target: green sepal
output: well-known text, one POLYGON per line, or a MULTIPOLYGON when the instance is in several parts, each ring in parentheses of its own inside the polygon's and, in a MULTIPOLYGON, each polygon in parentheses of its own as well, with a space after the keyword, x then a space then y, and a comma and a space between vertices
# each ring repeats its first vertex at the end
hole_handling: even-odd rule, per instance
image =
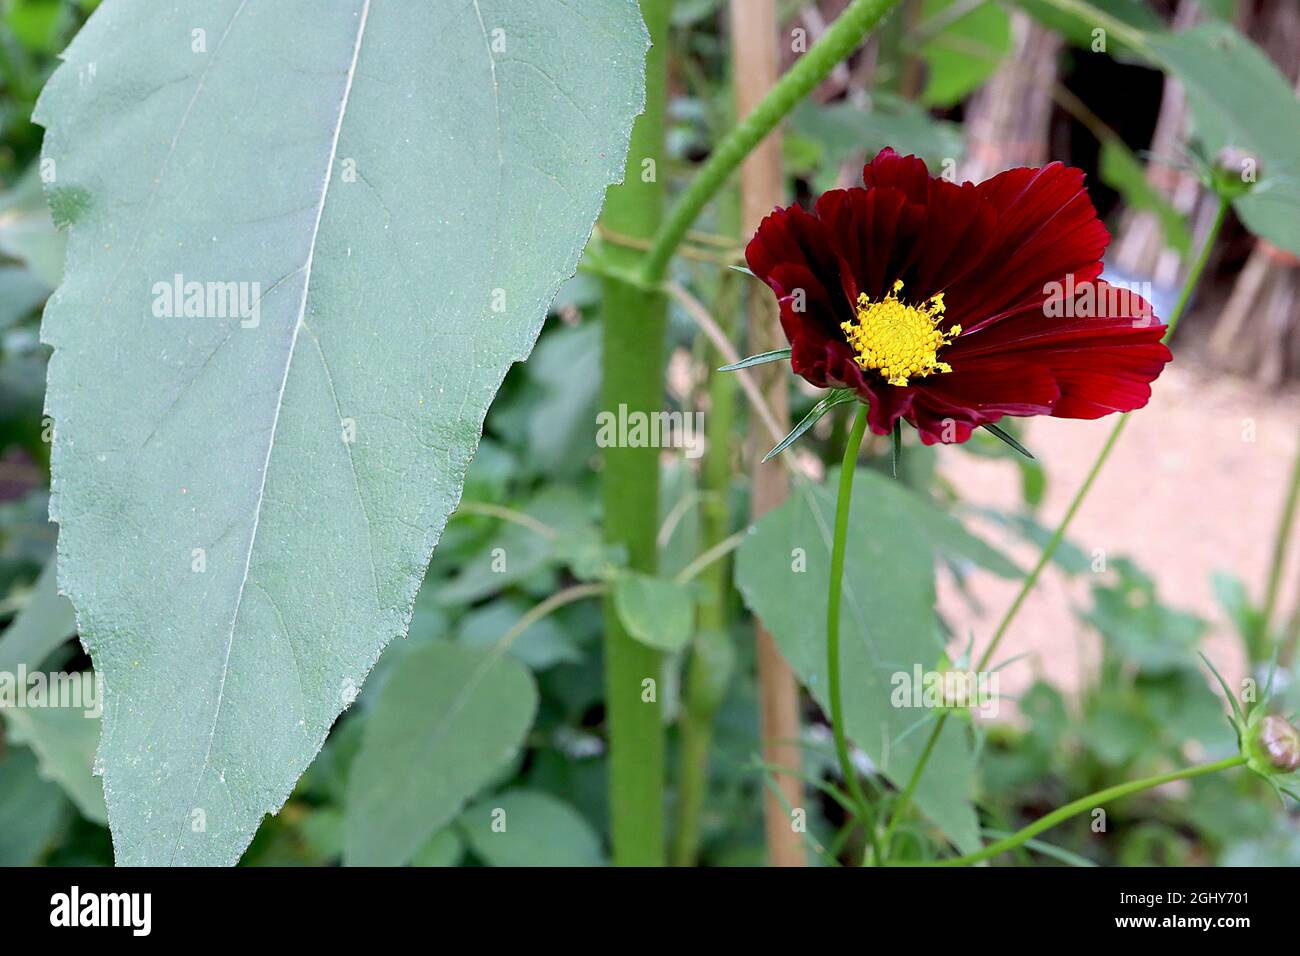
POLYGON ((786 449, 811 428, 831 409, 838 405, 857 400, 856 393, 849 389, 835 389, 825 398, 816 404, 788 435, 763 458, 763 463, 765 463, 786 449))
POLYGON ((716 371, 723 372, 734 371, 779 361, 790 358, 793 350, 789 347, 784 348, 758 354, 745 358, 737 362, 719 367, 716 371))
POLYGON ((1030 460, 1034 460, 1035 456, 1031 453, 1016 439, 1010 434, 995 424, 991 423, 986 423, 982 426, 1005 443, 1030 460))

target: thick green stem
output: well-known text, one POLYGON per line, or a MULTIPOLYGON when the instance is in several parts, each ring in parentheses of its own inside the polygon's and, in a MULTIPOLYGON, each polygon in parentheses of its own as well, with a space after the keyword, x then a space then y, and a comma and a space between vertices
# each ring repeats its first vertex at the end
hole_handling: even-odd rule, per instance
POLYGON ((964 856, 933 861, 919 861, 892 865, 939 866, 948 867, 972 865, 992 858, 1022 845, 1037 835, 1079 814, 1120 798, 1178 780, 1195 778, 1245 764, 1247 759, 1240 754, 1216 762, 1116 785, 1088 795, 1059 808, 1012 835, 986 846, 979 851, 964 856))
POLYGON ((662 280, 672 255, 708 202, 747 156, 862 40, 899 0, 853 0, 817 43, 797 60, 754 110, 722 140, 686 190, 654 237, 653 245, 642 266, 642 278, 651 285, 662 280))
MULTIPOLYGON (((1117 420, 1092 467, 1030 573, 1025 579, 1015 598, 997 627, 989 644, 976 666, 976 671, 984 671, 989 665, 1000 642, 1042 574, 1055 555, 1071 524, 1112 452, 1129 419, 1129 414, 1125 413, 1117 420)), ((1230 203, 1221 199, 1216 215, 1185 281, 1178 300, 1168 318, 1164 340, 1168 342, 1176 328, 1197 285, 1226 217, 1230 203)), ((885 850, 888 854, 894 834, 913 797, 937 740, 942 732, 950 712, 945 710, 938 716, 920 760, 896 804, 883 841, 885 850)))
POLYGON ((846 444, 839 480, 827 604, 827 683, 834 744, 841 771, 849 791, 862 814, 864 824, 873 832, 869 819, 869 805, 862 791, 850 754, 844 723, 842 695, 840 641, 840 620, 843 578, 852 490, 858 456, 867 424, 868 410, 866 405, 860 405, 846 444))
MULTIPOLYGON (((614 861, 617 865, 661 866, 666 858, 663 814, 664 736, 660 703, 661 654, 633 639, 623 628, 610 597, 604 607, 605 638, 604 646, 611 824, 614 861)), ((649 415, 662 410, 666 299, 613 278, 602 282, 603 324, 602 408, 617 414, 621 405, 629 412, 649 415)), ((641 10, 653 43, 646 61, 646 107, 633 128, 623 183, 609 190, 601 223, 614 233, 639 238, 652 237, 662 218, 663 188, 657 173, 662 168, 666 90, 666 57, 671 0, 641 0, 641 10)), ((632 569, 655 573, 659 486, 658 449, 647 447, 613 447, 605 449, 601 479, 606 541, 625 547, 632 569)), ((605 254, 611 266, 629 272, 637 269, 642 252, 612 245, 605 254)))

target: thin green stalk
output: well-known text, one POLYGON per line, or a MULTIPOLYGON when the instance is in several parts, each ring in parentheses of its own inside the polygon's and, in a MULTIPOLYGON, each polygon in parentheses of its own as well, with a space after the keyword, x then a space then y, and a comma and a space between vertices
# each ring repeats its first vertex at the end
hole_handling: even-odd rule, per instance
POLYGON ((586 598, 601 596, 609 590, 605 584, 593 583, 575 585, 554 593, 522 615, 495 645, 498 654, 504 654, 516 639, 534 625, 561 607, 586 598))
MULTIPOLYGON (((977 672, 987 669, 1000 642, 1042 574, 1055 555, 1071 524, 1112 452, 1129 419, 1129 413, 1119 417, 1084 481, 1030 573, 1025 579, 1015 598, 997 627, 989 644, 976 667, 977 672)), ((1229 209, 1229 201, 1221 199, 1216 215, 1185 281, 1178 300, 1169 316, 1164 341, 1168 342, 1177 326, 1198 283, 1229 209)), ((884 850, 888 854, 899 823, 908 809, 935 745, 946 724, 950 711, 945 710, 939 715, 919 761, 895 806, 883 840, 884 850)))
MULTIPOLYGON (((619 865, 653 866, 665 863, 664 800, 665 743, 660 702, 661 654, 631 637, 622 626, 610 597, 604 601, 604 647, 611 825, 614 862, 619 865)), ((631 413, 654 414, 662 408, 665 353, 666 301, 662 294, 645 291, 615 277, 602 280, 603 332, 602 408, 616 413, 622 405, 631 413)), ((609 190, 601 223, 613 233, 634 238, 650 238, 661 223, 664 187, 654 172, 663 168, 664 114, 666 99, 667 48, 671 0, 641 0, 641 10, 653 43, 646 61, 646 107, 633 128, 623 183, 609 190)), ((613 447, 605 449, 601 482, 606 541, 625 548, 631 569, 651 574, 655 573, 659 488, 659 452, 656 448, 613 447)), ((643 254, 640 250, 611 244, 604 254, 608 264, 616 272, 635 273, 643 254)))
POLYGON ((663 279, 672 255, 708 202, 751 151, 851 52, 899 0, 853 0, 817 43, 797 60, 751 113, 722 140, 681 197, 654 237, 653 244, 642 266, 642 278, 653 285, 663 279))
MULTIPOLYGON (((724 560, 731 552, 737 549, 749 533, 748 529, 743 529, 723 539, 702 552, 673 577, 676 584, 686 584, 698 577, 703 577, 705 571, 713 571, 708 580, 713 583, 720 579, 726 581, 724 560)), ((701 629, 707 623, 722 625, 723 621, 721 617, 709 616, 702 618, 701 629)))
POLYGON ((831 721, 837 758, 847 786, 862 815, 864 825, 874 844, 875 829, 870 820, 870 806, 861 788, 856 771, 852 763, 844 723, 842 695, 840 640, 840 616, 842 600, 843 573, 846 556, 847 534, 853 484, 860 447, 867 427, 868 407, 860 404, 846 444, 839 480, 827 604, 827 682, 831 721))
POLYGON ((1072 817, 1117 799, 1178 780, 1195 778, 1245 764, 1247 758, 1239 754, 1215 762, 1121 784, 1088 795, 1059 808, 1012 835, 988 845, 974 853, 959 857, 930 861, 915 861, 890 864, 904 866, 939 866, 944 867, 967 866, 987 860, 1025 844, 1038 834, 1050 829, 1072 817))
MULTIPOLYGON (((706 455, 702 464, 701 554, 675 578, 680 582, 698 576, 707 596, 699 606, 695 639, 688 666, 679 731, 680 759, 677 786, 677 817, 672 849, 672 863, 676 866, 694 866, 699 852, 702 816, 709 782, 709 758, 714 720, 726 687, 728 667, 721 666, 708 642, 729 643, 728 627, 729 563, 725 558, 735 546, 728 536, 731 524, 730 493, 736 381, 735 376, 713 371, 727 360, 715 346, 706 347, 709 406, 706 455)), ((739 274, 730 273, 720 277, 716 311, 723 334, 730 336, 739 305, 741 286, 739 274)), ((733 192, 723 217, 734 225, 739 217, 733 192)))
POLYGON ((1298 445, 1282 513, 1274 538, 1269 576, 1260 621, 1260 633, 1257 643, 1264 650, 1263 644, 1272 632, 1271 626, 1276 610, 1280 590, 1280 586, 1298 503, 1300 499, 1300 445, 1298 445))

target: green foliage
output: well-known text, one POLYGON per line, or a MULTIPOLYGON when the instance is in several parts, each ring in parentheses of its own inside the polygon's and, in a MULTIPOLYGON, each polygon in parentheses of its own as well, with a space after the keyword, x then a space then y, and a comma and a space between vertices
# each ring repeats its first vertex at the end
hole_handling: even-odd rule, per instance
POLYGON ((1013 48, 1010 16, 1000 5, 992 0, 972 6, 962 0, 927 0, 921 7, 926 23, 939 23, 942 28, 930 35, 919 50, 928 67, 926 84, 921 96, 922 103, 930 106, 945 107, 957 104, 989 78, 1013 48))
POLYGON ((944 159, 960 159, 964 150, 960 128, 956 124, 930 118, 926 111, 913 103, 884 95, 875 97, 871 111, 845 103, 821 105, 806 101, 792 112, 789 123, 795 136, 788 138, 787 161, 792 171, 813 176, 816 187, 821 190, 834 187, 835 166, 854 155, 863 152, 868 158, 887 145, 903 153, 914 153, 927 161, 936 172, 941 172, 944 159))
POLYGON ((658 649, 670 652, 680 651, 690 638, 693 621, 693 599, 689 588, 669 580, 636 573, 630 573, 617 579, 614 585, 614 598, 617 612, 627 631, 633 638, 658 649))
POLYGON ((36 116, 48 129, 43 155, 58 165, 50 202, 69 226, 69 273, 42 328, 53 347, 47 405, 57 424, 53 452, 61 575, 108 696, 100 754, 119 861, 229 863, 236 860, 264 815, 277 809, 388 641, 404 632, 425 563, 455 502, 489 402, 508 367, 528 355, 549 303, 575 264, 608 184, 616 178, 640 92, 644 37, 630 2, 582 12, 562 3, 498 2, 488 8, 493 27, 509 36, 510 56, 499 56, 476 6, 453 17, 358 2, 325 21, 306 3, 276 3, 248 30, 234 1, 205 5, 202 17, 136 0, 115 0, 115 16, 92 18, 43 92, 36 116), (158 286, 183 273, 187 280, 256 283, 237 316, 158 318, 158 286), (268 58, 268 50, 307 43, 313 71, 268 58), (222 109, 188 108, 199 95, 242 104, 237 128, 222 109), (265 175, 268 149, 275 149, 276 176, 265 175))
POLYGON ((1148 182, 1145 169, 1129 149, 1118 139, 1110 138, 1102 143, 1099 172, 1103 182, 1120 192, 1131 209, 1153 212, 1161 223, 1167 245, 1185 255, 1190 252, 1191 238, 1185 219, 1160 192, 1148 182))
MULTIPOLYGON (((998 574, 1015 575, 1017 570, 1002 555, 964 531, 958 522, 873 472, 863 470, 857 477, 850 520, 841 631, 847 734, 871 759, 881 773, 901 788, 907 781, 928 735, 930 711, 895 707, 891 702, 894 674, 938 668, 942 653, 934 611, 933 565, 936 553, 978 561, 998 574)), ((787 660, 815 700, 827 708, 825 618, 814 610, 824 606, 834 511, 834 497, 823 488, 801 484, 790 501, 759 521, 736 555, 736 584, 750 609, 764 621, 787 660)), ((963 851, 979 845, 972 804, 972 759, 963 733, 954 723, 941 736, 933 760, 944 772, 923 776, 916 803, 963 851)))
POLYGON ((1300 105, 1291 86, 1262 51, 1225 22, 1209 22, 1186 32, 1152 35, 1148 40, 1153 53, 1185 86, 1197 134, 1211 158, 1229 146, 1251 155, 1254 166, 1239 171, 1258 179, 1257 185, 1233 204, 1251 232, 1300 255, 1300 105))
MULTIPOLYGON (((750 485, 740 446, 755 417, 739 403, 733 441, 721 440, 722 488, 708 465, 653 449, 660 500, 630 495, 626 514, 655 535, 656 574, 629 570, 628 549, 606 546, 596 431, 607 343, 600 312, 640 311, 648 288, 571 272, 639 102, 635 69, 644 35, 628 2, 480 0, 473 16, 414 31, 375 3, 335 147, 332 121, 359 21, 275 2, 261 19, 268 52, 238 22, 213 56, 234 0, 211 3, 195 24, 140 0, 110 0, 129 29, 99 18, 75 41, 42 104, 53 168, 36 165, 41 131, 28 121, 38 93, 95 0, 2 0, 0 27, 0 449, 8 469, 0 510, 0 667, 84 671, 71 605, 55 589, 39 310, 63 278, 69 226, 72 266, 46 327, 58 350, 50 376, 66 585, 81 604, 81 634, 126 708, 99 754, 110 788, 93 771, 101 721, 72 708, 0 710, 0 863, 232 862, 254 865, 602 865, 611 859, 610 714, 600 595, 655 678, 669 751, 688 749, 687 719, 711 715, 698 856, 708 866, 764 863, 763 792, 784 772, 806 777, 810 862, 859 862, 863 833, 839 833, 844 809, 815 786, 843 781, 811 702, 826 707, 824 615, 835 468, 756 524, 735 556, 734 589, 719 562, 683 585, 675 579, 712 542, 743 527, 750 485), (751 612, 768 626, 806 689, 803 767, 759 765, 759 706, 751 612), (153 280, 238 278, 248 263, 265 292, 258 328, 147 316, 153 280), (331 76, 297 74, 284 52, 305 49, 331 76), (191 51, 192 27, 207 28, 207 55, 191 51), (241 126, 224 121, 220 103, 239 103, 241 126), (491 50, 495 26, 505 25, 508 54, 491 50), (356 442, 339 441, 343 418, 355 420, 356 442)), ((1072 691, 1038 678, 998 719, 949 721, 895 844, 904 859, 972 849, 1086 793, 1232 750, 1232 731, 1197 659, 1207 622, 1164 603, 1149 571, 1063 543, 1053 562, 1091 593, 1076 615, 1099 645, 1072 691)), ((974 607, 983 574, 1019 580, 1021 568, 953 517, 973 515, 1035 552, 1052 536, 1037 512, 1048 490, 1045 467, 981 430, 958 452, 903 441, 896 482, 882 441, 857 477, 842 614, 847 725, 872 802, 892 807, 933 726, 934 710, 891 706, 895 674, 967 666, 987 635, 955 635, 936 607, 936 564, 974 607), (969 507, 953 465, 966 454, 1014 462, 1022 503, 1006 511, 969 507)), ((1012 50, 1007 5, 928 0, 876 33, 872 85, 840 99, 837 78, 797 105, 783 124, 791 196, 836 186, 844 165, 889 144, 947 172, 965 148, 959 111, 1012 50)), ((1186 84, 1201 162, 1235 146, 1259 159, 1259 181, 1234 203, 1249 230, 1295 251, 1300 162, 1294 94, 1276 68, 1231 27, 1225 3, 1202 3, 1218 21, 1176 36, 1139 0, 1022 0, 1017 4, 1087 51, 1104 23, 1107 54, 1157 67, 1186 84)), ((1192 779, 1176 798, 1158 791, 1119 804, 1105 840, 1078 818, 999 863, 1297 865, 1300 846, 1263 780, 1246 773, 1192 779)), ((675 83, 655 189, 679 190, 703 155, 740 161, 721 141, 733 127, 725 3, 676 0, 667 50, 675 83)), ((721 193, 700 215, 691 258, 674 260, 670 275, 700 298, 738 344, 737 297, 720 295, 733 247, 733 197, 721 193)), ((1139 156, 1107 137, 1094 169, 1128 207, 1155 213, 1172 248, 1188 251, 1188 224, 1150 184, 1139 156)), ((674 306, 666 324, 669 407, 693 410, 715 365, 691 318, 674 306)), ((843 412, 795 391, 799 465, 839 460, 843 412)), ((1252 663, 1271 656, 1251 582, 1225 571, 1214 588, 1252 663)), ((652 404, 662 398, 655 357, 616 342, 652 404)), ((641 264, 641 251, 603 236, 585 265, 641 264)), ((686 789, 670 770, 664 818, 673 821, 686 789)), ((1271 702, 1282 713, 1300 703, 1295 681, 1271 702)), ((874 18, 889 4, 855 4, 874 18)))
POLYGON ((495 866, 586 866, 601 865, 603 861, 600 840, 582 815, 568 805, 545 793, 525 790, 511 790, 475 804, 461 816, 458 827, 472 851, 488 864, 495 866))
POLYGON ((384 685, 368 719, 360 750, 349 772, 344 859, 354 865, 400 865, 409 861, 435 832, 455 818, 460 809, 518 753, 536 713, 537 693, 527 668, 496 650, 477 650, 437 642, 409 651, 384 685))

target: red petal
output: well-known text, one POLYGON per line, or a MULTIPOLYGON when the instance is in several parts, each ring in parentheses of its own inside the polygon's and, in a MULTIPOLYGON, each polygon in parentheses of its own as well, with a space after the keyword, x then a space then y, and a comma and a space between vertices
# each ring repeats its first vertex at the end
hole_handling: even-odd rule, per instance
POLYGON ((914 155, 901 156, 889 147, 885 147, 864 167, 863 178, 866 188, 894 188, 902 192, 912 203, 924 203, 928 196, 930 177, 925 163, 914 155))
POLYGON ((1042 298, 1044 285, 1073 273, 1080 282, 1094 279, 1101 274, 1101 257, 1110 238, 1083 187, 1083 173, 1055 162, 1040 169, 1022 168, 1006 171, 976 187, 998 212, 994 233, 978 266, 946 291, 950 318, 970 330, 978 328, 1007 308, 1028 299, 1042 298))
POLYGON ((1027 416, 1051 413, 1061 394, 1058 384, 1050 370, 1043 365, 996 360, 972 360, 964 368, 929 376, 919 385, 909 420, 921 434, 924 443, 965 441, 974 426, 995 422, 1006 415, 1027 416))
POLYGON ((842 285, 849 302, 856 302, 857 294, 864 293, 873 299, 880 299, 887 293, 915 249, 925 220, 925 206, 909 201, 905 193, 893 188, 833 190, 823 195, 817 203, 817 214, 837 242, 842 261, 849 274, 842 278, 842 285))
POLYGON ((1101 282, 1080 284, 1077 303, 1083 303, 1090 294, 1092 304, 1107 305, 1108 314, 1095 316, 1051 317, 1044 314, 1042 303, 1012 312, 973 333, 962 333, 942 357, 958 370, 989 362, 1001 362, 1016 366, 1040 366, 1049 372, 1061 392, 1050 413, 1055 417, 1094 418, 1116 411, 1129 411, 1143 406, 1150 396, 1150 385, 1172 356, 1161 340, 1166 328, 1152 317, 1150 306, 1139 296, 1101 282))

